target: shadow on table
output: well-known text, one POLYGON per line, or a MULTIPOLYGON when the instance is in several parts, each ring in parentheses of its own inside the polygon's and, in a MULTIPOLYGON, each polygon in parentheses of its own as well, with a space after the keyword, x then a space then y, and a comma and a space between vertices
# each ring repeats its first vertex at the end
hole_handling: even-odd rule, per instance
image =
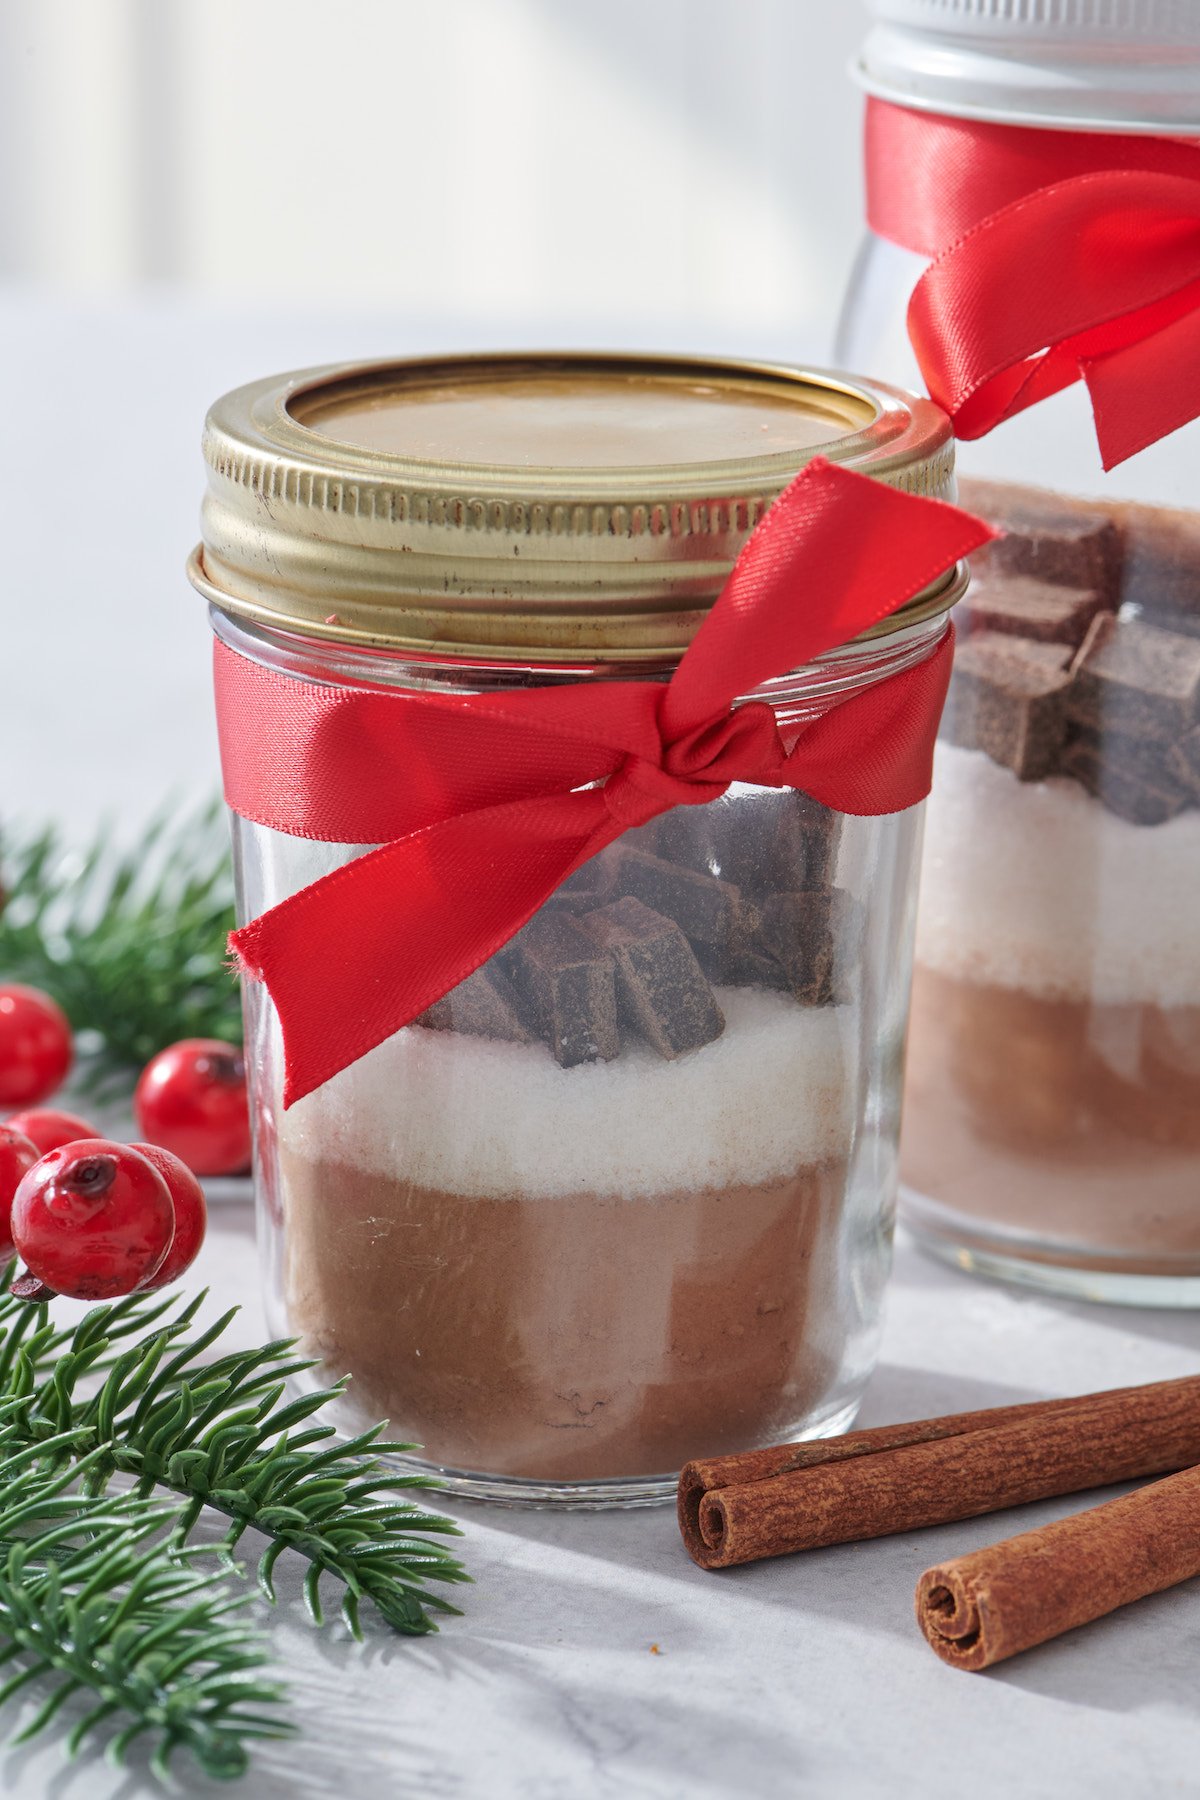
POLYGON ((1052 1300, 1047 1303, 1066 1316, 1086 1325, 1095 1325, 1137 1339, 1147 1339, 1180 1347, 1195 1355, 1200 1373, 1200 1311, 1183 1309, 1116 1306, 1082 1301, 1052 1300))
POLYGON ((1146 1338, 1179 1346, 1200 1356, 1200 1309, 1165 1307, 1138 1307, 1060 1297, 996 1278, 957 1270, 916 1245, 912 1239, 906 1239, 906 1252, 895 1276, 895 1287, 923 1292, 935 1290, 944 1298, 948 1291, 977 1289, 981 1294, 1003 1295, 1015 1304, 1043 1308, 1084 1324, 1117 1331, 1135 1338, 1146 1338))
POLYGON ((950 1414, 1016 1404, 1045 1397, 1025 1389, 998 1382, 966 1377, 956 1373, 882 1362, 876 1367, 867 1386, 854 1428, 915 1419, 934 1418, 950 1414))
MULTIPOLYGON (((621 1792, 622 1774, 636 1772, 639 1793, 678 1792, 790 1793, 803 1769, 797 1745, 775 1719, 754 1720, 708 1681, 680 1687, 682 1653, 695 1639, 696 1621, 652 1592, 625 1585, 614 1572, 600 1580, 558 1575, 542 1567, 507 1567, 502 1588, 481 1565, 479 1587, 466 1593, 467 1616, 435 1637, 413 1640, 387 1635, 363 1608, 367 1642, 352 1648, 338 1628, 306 1638, 321 1658, 319 1669, 297 1673, 297 1659, 282 1648, 305 1734, 297 1746, 265 1747, 256 1760, 255 1800, 344 1798, 347 1744, 352 1746, 357 1800, 414 1795, 433 1800, 474 1791, 463 1776, 464 1738, 440 1738, 441 1701, 431 1699, 430 1678, 435 1680, 464 1727, 476 1719, 490 1719, 476 1757, 500 1739, 517 1761, 504 1763, 505 1791, 552 1797, 564 1792, 605 1791, 621 1792), (396 1744, 394 1715, 378 1705, 380 1668, 392 1670, 397 1691, 422 1709, 421 1738, 443 1742, 438 1762, 404 1745, 402 1717, 396 1744), (375 1670, 369 1714, 353 1698, 360 1670, 375 1670), (604 1667, 618 1668, 619 1678, 605 1684, 604 1667), (535 1765, 544 1748, 551 1760, 545 1771, 535 1765), (485 1696, 503 1693, 502 1711, 485 1696), (320 1727, 305 1722, 319 1711, 320 1727)), ((302 1630, 298 1594, 282 1596, 283 1630, 302 1630)))
POLYGON ((377 1692, 369 1706, 358 1696, 354 1665, 344 1646, 332 1680, 326 1672, 287 1670, 300 1735, 295 1741, 265 1744, 257 1751, 246 1792, 258 1800, 345 1800, 352 1794, 355 1800, 453 1800, 465 1791, 452 1757, 435 1743, 417 1715, 406 1725, 402 1685, 398 1684, 395 1706, 386 1704, 377 1692))
MULTIPOLYGON (((701 1680, 693 1662, 686 1682, 672 1668, 669 1651, 660 1659, 647 1656, 644 1682, 605 1682, 593 1664, 582 1678, 564 1682, 562 1668, 529 1659, 518 1664, 518 1685, 513 1693, 513 1741, 536 1745, 548 1743, 570 1755, 571 1779, 560 1761, 556 1774, 536 1789, 548 1797, 569 1794, 727 1795, 737 1797, 798 1794, 806 1785, 805 1755, 795 1717, 766 1704, 759 1717, 751 1716, 738 1681, 723 1684, 719 1665, 707 1662, 701 1680)), ((511 1682, 513 1667, 510 1654, 495 1652, 495 1677, 511 1682)), ((527 1768, 507 1772, 525 1777, 513 1791, 534 1792, 527 1768)))
MULTIPOLYGON (((454 1516, 468 1532, 473 1519, 495 1531, 631 1567, 641 1564, 660 1574, 710 1581, 715 1578, 698 1570, 684 1552, 672 1505, 600 1512, 522 1509, 437 1496, 437 1505, 454 1516)), ((864 1425, 985 1408, 1035 1397, 1026 1392, 998 1383, 952 1376, 935 1371, 885 1364, 878 1366, 868 1387, 859 1422, 864 1425)))
MULTIPOLYGON (((435 1750, 408 1744, 400 1708, 366 1708, 357 1697, 353 1649, 329 1637, 329 1670, 300 1666, 276 1651, 271 1672, 282 1678, 292 1703, 280 1713, 299 1728, 294 1736, 251 1744, 249 1769, 240 1783, 206 1778, 188 1750, 181 1746, 170 1760, 171 1783, 165 1787, 150 1771, 151 1741, 132 1746, 125 1770, 108 1769, 101 1757, 113 1733, 92 1736, 76 1761, 66 1762, 61 1746, 67 1729, 95 1703, 95 1695, 76 1698, 42 1739, 0 1755, 0 1794, 13 1792, 30 1773, 58 1755, 64 1759, 39 1788, 44 1800, 162 1800, 174 1793, 198 1800, 238 1793, 262 1800, 345 1800, 349 1791, 359 1800, 448 1800, 463 1793, 462 1785, 435 1750)), ((387 1634, 385 1643, 405 1654, 414 1644, 387 1634)), ((44 1690, 36 1691, 36 1703, 46 1698, 44 1690)))
POLYGON ((1136 1602, 988 1671, 985 1678, 1049 1699, 1096 1711, 1127 1713, 1172 1705, 1194 1719, 1195 1660, 1200 1646, 1200 1578, 1136 1602))

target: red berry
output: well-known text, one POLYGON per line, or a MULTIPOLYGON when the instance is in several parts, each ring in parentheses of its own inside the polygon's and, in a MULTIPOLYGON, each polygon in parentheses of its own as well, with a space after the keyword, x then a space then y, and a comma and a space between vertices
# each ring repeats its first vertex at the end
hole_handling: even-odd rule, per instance
POLYGON ((55 1292, 79 1299, 100 1300, 127 1294, 151 1281, 167 1257, 174 1234, 174 1212, 167 1185, 157 1170, 136 1150, 102 1139, 86 1139, 48 1153, 22 1178, 12 1206, 12 1234, 17 1250, 30 1273, 55 1292))
POLYGON ((194 1260, 204 1242, 207 1220, 205 1196, 197 1178, 179 1158, 160 1146, 146 1143, 138 1143, 131 1146, 157 1170, 168 1188, 175 1214, 175 1235, 166 1259, 151 1280, 142 1285, 155 1290, 168 1285, 182 1275, 194 1260))
POLYGON ((0 985, 0 1107, 22 1107, 35 1105, 58 1089, 72 1064, 73 1046, 69 1022, 57 1004, 40 990, 19 984, 0 985))
POLYGON ((47 1109, 32 1109, 15 1115, 6 1121, 9 1130, 18 1130, 36 1146, 39 1156, 78 1140, 98 1137, 98 1132, 91 1123, 71 1113, 47 1109))
POLYGON ((15 1248, 11 1235, 10 1218, 14 1196, 25 1174, 36 1164, 40 1153, 34 1143, 10 1124, 0 1127, 0 1265, 6 1264, 14 1256, 15 1248))
POLYGON ((217 1040, 183 1040, 161 1051, 143 1070, 134 1094, 134 1111, 142 1137, 176 1154, 197 1176, 241 1173, 250 1162, 251 1139, 244 1059, 240 1050, 217 1040))

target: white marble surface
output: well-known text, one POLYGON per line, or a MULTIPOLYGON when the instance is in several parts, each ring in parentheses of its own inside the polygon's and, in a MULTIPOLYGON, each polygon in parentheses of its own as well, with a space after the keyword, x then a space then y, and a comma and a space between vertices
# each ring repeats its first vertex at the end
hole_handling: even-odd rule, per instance
MULTIPOLYGON (((465 1533, 460 1549, 476 1583, 456 1595, 465 1610, 432 1640, 401 1640, 372 1625, 361 1648, 338 1625, 314 1632, 301 1609, 293 1571, 281 1581, 279 1611, 263 1610, 272 1650, 293 1691, 300 1738, 261 1750, 244 1785, 224 1790, 178 1764, 184 1793, 244 1792, 256 1800, 384 1800, 668 1800, 814 1795, 859 1800, 961 1791, 978 1800, 1086 1795, 1102 1800, 1197 1791, 1200 1583, 1155 1596, 983 1676, 945 1669, 926 1647, 911 1617, 915 1579, 929 1564, 1088 1504, 1078 1496, 1003 1515, 712 1575, 697 1570, 683 1551, 670 1509, 577 1517, 454 1504, 465 1533)), ((1200 1333, 1197 1317, 1055 1303, 969 1280, 900 1245, 883 1354, 861 1417, 872 1422, 1178 1375, 1194 1369, 1200 1333)), ((161 1791, 142 1773, 114 1774, 93 1755, 70 1769, 54 1740, 0 1755, 0 1792, 9 1800, 144 1800, 161 1791)), ((196 1273, 227 1303, 244 1303, 236 1334, 247 1343, 261 1333, 250 1210, 220 1207, 196 1273)))

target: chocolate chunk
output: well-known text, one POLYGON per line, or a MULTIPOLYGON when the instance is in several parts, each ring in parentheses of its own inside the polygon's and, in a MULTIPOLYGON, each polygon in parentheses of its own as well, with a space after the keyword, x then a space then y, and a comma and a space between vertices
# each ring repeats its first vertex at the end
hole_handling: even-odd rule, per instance
POLYGON ((623 842, 617 846, 620 853, 615 882, 620 895, 635 897, 679 926, 692 945, 720 946, 728 941, 733 931, 740 894, 737 887, 715 876, 678 866, 623 842))
POLYGON ((765 949, 783 970, 795 998, 811 1004, 824 1004, 841 997, 846 982, 837 980, 857 958, 857 947, 861 929, 861 912, 852 896, 842 889, 827 891, 804 891, 775 895, 764 905, 760 925, 760 938, 765 949))
POLYGON ((842 815, 804 793, 785 789, 775 807, 775 888, 814 890, 831 882, 842 826, 842 815))
POLYGON ((1066 704, 1071 721, 1097 733, 1149 738, 1168 743, 1186 735, 1200 719, 1200 639, 1162 629, 1141 619, 1117 619, 1104 614, 1094 621, 1073 666, 1074 679, 1066 704))
POLYGON ((1119 511, 1126 541, 1122 580, 1122 600, 1136 606, 1144 618, 1187 635, 1200 635, 1200 513, 1131 503, 1119 511))
POLYGON ((1026 576, 994 577, 974 584, 956 611, 956 621, 961 619, 967 632, 994 631, 1027 639, 1079 647, 1095 615, 1103 610, 1103 596, 1096 590, 1064 587, 1026 576))
POLYGON ((1200 804, 1200 726, 1188 733, 1168 750, 1165 763, 1170 774, 1188 794, 1194 804, 1200 804))
POLYGON ((654 823, 652 841, 646 846, 667 862, 721 879, 761 899, 782 888, 819 887, 828 880, 840 833, 841 816, 803 794, 787 789, 776 792, 743 793, 698 807, 677 807, 654 823))
POLYGON ((566 912, 545 908, 513 939, 505 955, 519 994, 523 996, 540 1033, 563 1068, 598 1059, 611 1061, 619 1052, 614 962, 566 912))
POLYGON ((1047 583, 1098 591, 1107 607, 1116 610, 1122 551, 1121 530, 1112 514, 1096 503, 1077 501, 1044 490, 995 482, 965 479, 959 483, 961 504, 1004 530, 1005 536, 972 553, 971 566, 978 573, 1031 576, 1047 583))
POLYGON ((626 897, 580 918, 581 927, 615 960, 618 1009, 621 1024, 639 1032, 663 1058, 670 1059, 714 1040, 724 1030, 724 1017, 688 943, 678 926, 634 897, 626 897))
POLYGON ((694 950, 699 964, 710 981, 721 985, 762 987, 785 991, 789 985, 785 972, 771 956, 761 939, 762 907, 770 897, 769 893, 762 903, 740 897, 734 907, 729 934, 716 944, 695 943, 694 950))
POLYGON ((1066 667, 1070 650, 1065 646, 1036 642, 998 633, 980 633, 968 638, 957 650, 951 686, 939 734, 954 745, 982 750, 994 761, 1012 769, 1021 780, 1042 780, 1055 771, 1066 733, 1064 698, 1071 682, 1066 667))
POLYGON ((493 963, 480 967, 421 1015, 416 1022, 428 1028, 522 1043, 534 1043, 534 1035, 521 1019, 515 989, 500 967, 493 963))
POLYGON ((1186 787, 1177 780, 1168 764, 1169 750, 1151 741, 1106 733, 1102 737, 1080 730, 1069 741, 1061 757, 1060 772, 1076 780, 1116 815, 1138 825, 1160 825, 1187 807, 1190 798, 1186 787))
POLYGON ((575 914, 602 906, 613 897, 615 889, 616 862, 611 855, 602 852, 584 865, 552 894, 548 903, 575 914))

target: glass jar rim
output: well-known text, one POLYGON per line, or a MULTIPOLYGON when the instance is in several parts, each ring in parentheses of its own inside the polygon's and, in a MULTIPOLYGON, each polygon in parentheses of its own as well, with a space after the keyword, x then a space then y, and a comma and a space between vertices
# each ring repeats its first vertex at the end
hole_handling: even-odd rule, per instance
MULTIPOLYGON (((248 620, 212 601, 208 611, 214 632, 223 644, 278 674, 323 685, 354 688, 473 693, 531 686, 638 680, 668 681, 678 659, 653 658, 637 664, 619 661, 546 661, 477 660, 350 645, 335 639, 322 640, 248 620)), ((967 591, 968 573, 961 564, 952 601, 888 635, 835 647, 810 663, 773 678, 733 702, 734 706, 760 701, 794 717, 819 709, 927 659, 949 628, 949 608, 967 591)))

